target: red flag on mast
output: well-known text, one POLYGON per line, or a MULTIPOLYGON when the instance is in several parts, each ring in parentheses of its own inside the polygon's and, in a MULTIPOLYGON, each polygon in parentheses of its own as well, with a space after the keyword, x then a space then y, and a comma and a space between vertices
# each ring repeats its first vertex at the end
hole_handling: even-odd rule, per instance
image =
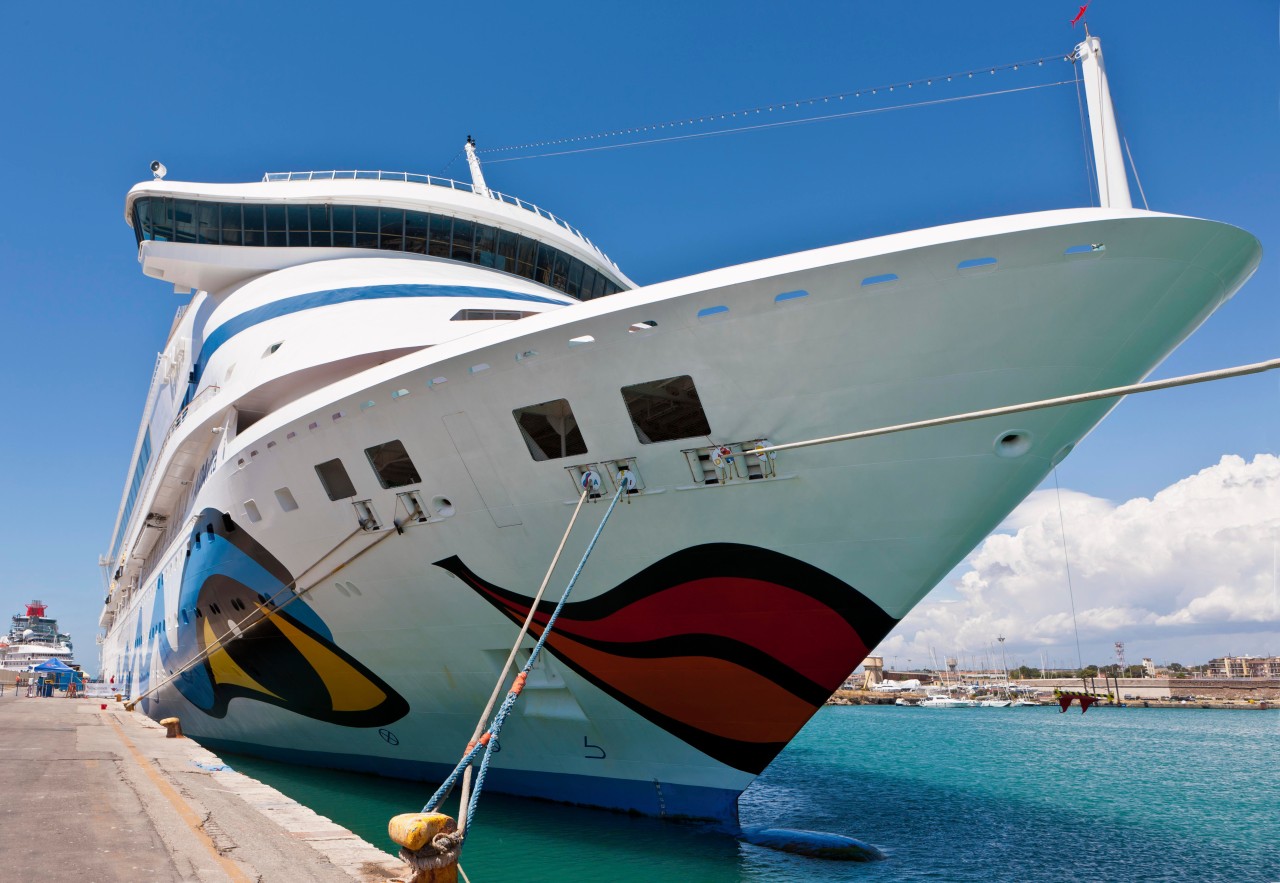
POLYGON ((1073 27, 1085 16, 1088 4, 1088 3, 1080 7, 1078 12, 1074 19, 1071 22, 1071 26, 1073 27))

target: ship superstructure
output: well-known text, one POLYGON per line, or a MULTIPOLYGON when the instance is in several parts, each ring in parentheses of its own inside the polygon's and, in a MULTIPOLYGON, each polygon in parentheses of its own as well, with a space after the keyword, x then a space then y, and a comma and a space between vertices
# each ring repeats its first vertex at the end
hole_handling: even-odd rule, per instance
POLYGON ((466 743, 589 472, 602 479, 601 495, 635 482, 592 557, 507 730, 488 781, 497 790, 659 815, 733 818, 737 797, 896 622, 1009 513, 1114 405, 1095 402, 769 456, 759 447, 1128 383, 1141 379, 1250 276, 1261 254, 1253 236, 1223 224, 1131 208, 1096 43, 1082 44, 1103 205, 967 222, 823 248, 638 288, 581 233, 543 210, 489 190, 468 143, 471 184, 397 173, 286 173, 245 185, 149 181, 131 189, 125 205, 144 274, 190 294, 157 360, 113 537, 102 666, 155 716, 180 715, 184 730, 214 747, 409 777, 439 778, 466 743))
POLYGON ((9 633, 0 644, 0 670, 15 671, 24 671, 32 666, 54 658, 69 666, 75 664, 73 658, 74 652, 70 635, 59 630, 57 619, 46 616, 48 606, 38 599, 25 605, 25 612, 13 615, 9 633))

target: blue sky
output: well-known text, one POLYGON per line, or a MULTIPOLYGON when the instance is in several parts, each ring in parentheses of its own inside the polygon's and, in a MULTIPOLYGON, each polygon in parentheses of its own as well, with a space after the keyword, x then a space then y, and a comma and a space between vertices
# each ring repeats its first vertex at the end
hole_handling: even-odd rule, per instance
MULTIPOLYGON (((102 593, 95 561, 108 544, 151 367, 181 298, 138 272, 133 237, 122 216, 124 194, 160 158, 177 180, 256 181, 264 171, 355 167, 440 172, 471 133, 483 148, 570 136, 856 89, 1067 52, 1082 35, 1066 24, 1077 8, 1070 2, 881 4, 671 3, 629 4, 273 4, 224 2, 196 8, 99 4, 27 5, 9 10, 0 37, 0 74, 7 85, 0 155, 9 174, 10 208, 0 222, 0 391, 9 410, 0 441, 9 504, 0 511, 5 577, 0 617, 39 595, 73 632, 87 661, 102 593)), ((635 281, 647 283, 736 262, 949 221, 1088 203, 1075 89, 1055 87, 985 99, 717 138, 488 165, 489 185, 539 203, 584 229, 635 281)), ((1164 376, 1274 357, 1280 321, 1275 254, 1280 243, 1280 126, 1277 119, 1277 16, 1274 2, 1190 3, 1095 0, 1088 19, 1104 44, 1118 113, 1153 209, 1224 220, 1252 231, 1268 252, 1259 274, 1156 373, 1164 376)), ((1280 386, 1272 376, 1128 400, 1061 466, 1063 487, 1115 501, 1154 493, 1232 453, 1248 457, 1280 448, 1280 386)), ((1069 65, 990 76, 991 89, 1070 78, 1069 65)))

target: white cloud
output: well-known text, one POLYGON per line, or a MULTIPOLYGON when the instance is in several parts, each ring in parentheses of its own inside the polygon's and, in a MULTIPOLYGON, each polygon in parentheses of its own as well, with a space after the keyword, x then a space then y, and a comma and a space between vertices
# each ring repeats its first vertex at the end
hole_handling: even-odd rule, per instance
POLYGON ((1280 603, 1275 590, 1273 557, 1280 538, 1280 457, 1260 453, 1251 462, 1233 454, 1149 498, 1137 498, 1119 505, 1065 488, 1061 493, 1067 552, 1065 559, 1057 498, 1053 490, 1033 493, 972 555, 953 586, 958 602, 925 599, 881 644, 876 652, 903 666, 909 657, 918 666, 929 662, 931 649, 939 658, 957 652, 982 656, 1001 634, 1007 636, 1009 653, 1037 665, 1041 648, 1056 648, 1055 657, 1074 667, 1076 656, 1067 573, 1068 562, 1085 662, 1111 662, 1111 641, 1131 642, 1131 656, 1156 655, 1152 646, 1202 648, 1205 656, 1231 652, 1280 652, 1280 603), (1244 632, 1269 647, 1237 647, 1244 632))

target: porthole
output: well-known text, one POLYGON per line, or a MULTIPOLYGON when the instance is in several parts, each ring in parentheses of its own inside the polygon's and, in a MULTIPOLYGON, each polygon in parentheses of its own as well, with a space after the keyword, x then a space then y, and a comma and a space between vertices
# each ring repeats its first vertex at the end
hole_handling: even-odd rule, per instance
POLYGON ((1065 249, 1064 255, 1069 256, 1093 254, 1104 252, 1106 247, 1104 243, 1091 243, 1071 246, 1065 249))
POLYGON ((439 517, 452 517, 455 513, 455 509, 453 504, 448 498, 441 496, 437 496, 432 499, 431 504, 432 511, 439 517))
POLYGON ((265 358, 274 354, 281 348, 283 341, 270 344, 262 354, 262 358, 265 358))
POLYGON ((893 273, 886 273, 865 277, 861 282, 861 286, 865 287, 897 281, 899 278, 897 274, 893 273))
POLYGON ((1030 450, 1032 443, 1031 433, 1021 430, 1010 430, 997 437, 994 444, 994 452, 999 456, 1005 458, 1015 458, 1023 456, 1030 450))

